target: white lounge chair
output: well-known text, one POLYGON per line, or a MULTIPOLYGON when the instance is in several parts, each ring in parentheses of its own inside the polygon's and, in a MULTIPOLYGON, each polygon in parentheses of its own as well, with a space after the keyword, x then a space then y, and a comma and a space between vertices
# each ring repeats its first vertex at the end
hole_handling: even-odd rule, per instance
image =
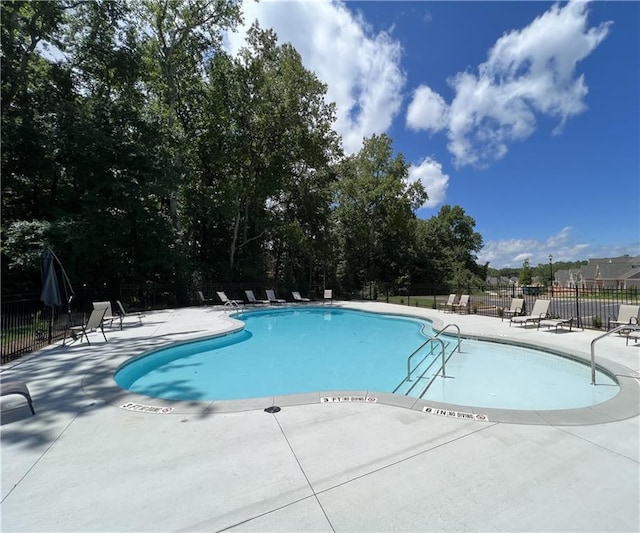
POLYGON ((292 296, 294 301, 296 302, 303 303, 312 301, 308 298, 305 298, 301 296, 299 291, 291 291, 292 296))
POLYGON ((85 325, 72 326, 69 328, 73 339, 75 340, 79 337, 81 343, 83 335, 87 340, 88 344, 90 344, 88 337, 88 333, 99 329, 102 333, 106 343, 108 342, 105 333, 104 334, 103 321, 104 317, 107 311, 107 307, 98 307, 93 309, 85 325))
POLYGON ((532 311, 529 315, 519 316, 515 316, 510 319, 510 327, 512 323, 523 324, 527 327, 528 323, 532 322, 536 323, 546 318, 547 318, 548 310, 551 302, 552 301, 548 300, 539 299, 535 301, 532 311))
POLYGON ((509 309, 503 309, 503 315, 502 320, 504 320, 504 317, 510 318, 517 315, 521 314, 524 308, 524 298, 512 298, 511 303, 509 309))
POLYGON ((445 310, 449 310, 449 311, 453 312, 453 305, 458 302, 457 301, 457 294, 454 293, 449 295, 448 300, 444 303, 440 303, 440 306, 445 308, 445 310))
POLYGON ((452 305, 452 309, 458 312, 461 310, 467 310, 468 313, 470 295, 466 295, 462 294, 460 298, 459 302, 455 303, 452 305))
MULTIPOLYGON (((617 327, 624 325, 637 325, 639 322, 640 306, 638 305, 621 304, 619 308, 618 315, 616 320, 609 319, 608 328, 617 327)), ((620 333, 623 331, 625 330, 621 330, 620 333)))
POLYGON ((106 308, 106 312, 103 318, 103 324, 109 323, 109 327, 111 327, 114 320, 118 320, 120 324, 120 328, 122 331, 122 321, 123 317, 113 313, 110 301, 103 301, 99 302, 92 302, 94 309, 99 308, 106 308))
POLYGON ((201 303, 204 305, 212 304, 213 303, 213 299, 205 298, 205 297, 202 291, 197 291, 198 296, 201 303))
POLYGON ((117 312, 121 318, 121 330, 122 328, 122 320, 127 317, 137 317, 139 320, 141 325, 142 323, 142 318, 144 314, 140 312, 126 312, 123 305, 120 300, 116 300, 117 305, 119 309, 117 312))
POLYGON ((324 291, 323 300, 325 304, 328 300, 331 304, 333 299, 332 293, 332 289, 325 289, 324 291))
POLYGON ((286 303, 286 300, 282 299, 276 297, 275 292, 274 290, 266 290, 265 292, 268 299, 270 303, 277 304, 282 304, 286 303))
POLYGON ((573 320, 572 316, 571 318, 545 319, 538 321, 538 331, 541 326, 546 326, 548 330, 552 327, 555 327, 555 331, 557 334, 559 326, 563 330, 565 326, 569 326, 569 331, 572 331, 573 320))
POLYGON ((252 290, 245 290, 245 293, 248 303, 252 305, 267 305, 270 303, 269 300, 256 299, 256 298, 252 290))
POLYGON ((223 304, 223 307, 227 307, 238 308, 239 310, 240 306, 245 302, 243 302, 239 300, 233 300, 228 298, 224 291, 218 291, 216 294, 223 304))

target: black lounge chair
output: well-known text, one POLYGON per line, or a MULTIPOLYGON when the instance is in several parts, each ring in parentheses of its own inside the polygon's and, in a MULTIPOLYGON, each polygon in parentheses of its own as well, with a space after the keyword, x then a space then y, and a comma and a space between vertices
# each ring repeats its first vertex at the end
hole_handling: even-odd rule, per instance
POLYGON ((8 395, 17 394, 24 396, 27 401, 32 414, 35 415, 35 410, 34 410, 31 396, 26 384, 25 383, 14 381, 16 382, 2 382, 0 385, 0 396, 4 396, 8 395))

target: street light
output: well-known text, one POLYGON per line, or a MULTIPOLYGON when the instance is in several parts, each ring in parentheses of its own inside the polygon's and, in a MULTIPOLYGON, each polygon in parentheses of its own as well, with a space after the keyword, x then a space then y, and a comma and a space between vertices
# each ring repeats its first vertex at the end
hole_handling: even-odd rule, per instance
POLYGON ((550 283, 551 297, 553 297, 553 270, 552 263, 553 257, 551 253, 548 257, 549 258, 550 268, 550 283))

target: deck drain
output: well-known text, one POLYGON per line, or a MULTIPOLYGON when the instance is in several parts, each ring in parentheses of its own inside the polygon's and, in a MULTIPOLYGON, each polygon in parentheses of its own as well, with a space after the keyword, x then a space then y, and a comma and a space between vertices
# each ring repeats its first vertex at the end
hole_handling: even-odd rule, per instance
POLYGON ((280 411, 281 409, 280 407, 276 406, 271 406, 264 409, 264 412, 271 413, 276 413, 280 411))

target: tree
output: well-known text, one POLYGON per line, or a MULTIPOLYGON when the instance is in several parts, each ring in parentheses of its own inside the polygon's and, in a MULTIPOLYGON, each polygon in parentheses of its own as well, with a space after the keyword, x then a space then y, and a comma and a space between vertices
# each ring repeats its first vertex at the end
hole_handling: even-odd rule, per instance
POLYGON ((532 271, 531 271, 529 259, 524 259, 522 267, 520 271, 518 282, 520 286, 524 286, 532 284, 532 271))
POLYGON ((416 220, 416 246, 414 264, 414 279, 430 283, 436 283, 449 282, 462 285, 474 282, 485 281, 487 266, 478 266, 476 254, 483 248, 482 235, 475 231, 475 220, 466 214, 463 208, 458 206, 443 205, 435 217, 425 220, 416 220))
POLYGON ((247 45, 236 59, 221 53, 213 58, 208 75, 209 81, 204 102, 200 135, 196 138, 202 173, 192 182, 188 194, 193 206, 188 211, 190 230, 203 263, 216 264, 225 275, 254 278, 269 270, 274 278, 279 279, 285 263, 303 255, 305 263, 311 260, 309 253, 310 241, 319 238, 319 230, 326 226, 329 201, 328 184, 331 180, 330 163, 339 155, 339 140, 332 128, 334 108, 324 102, 326 86, 312 73, 304 68, 300 57, 290 45, 278 46, 275 34, 255 26, 249 31, 247 45), (220 264, 220 248, 225 250, 226 267, 220 264), (216 243, 217 249, 211 248, 210 242, 216 243))
POLYGON ((388 284, 407 272, 412 245, 413 227, 416 209, 423 204, 427 196, 420 182, 407 183, 408 167, 401 152, 394 157, 391 139, 387 135, 375 136, 365 140, 359 153, 345 159, 338 167, 339 180, 336 184, 334 219, 339 243, 340 262, 338 275, 344 288, 351 291, 358 290, 367 282, 380 282, 388 284))

